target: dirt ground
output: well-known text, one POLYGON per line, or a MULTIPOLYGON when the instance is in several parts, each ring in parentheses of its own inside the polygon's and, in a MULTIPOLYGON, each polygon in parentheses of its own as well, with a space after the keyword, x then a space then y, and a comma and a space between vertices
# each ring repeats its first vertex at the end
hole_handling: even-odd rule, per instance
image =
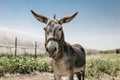
POLYGON ((33 74, 29 74, 31 75, 26 74, 24 75, 19 74, 15 74, 9 75, 11 74, 6 74, 5 76, 0 78, 0 80, 53 80, 53 74, 51 73, 37 73, 33 74))
MULTIPOLYGON (((15 74, 9 75, 11 74, 7 74, 3 77, 0 77, 0 80, 54 80, 53 74, 51 73, 37 73, 33 74, 29 74, 31 75, 26 74, 24 75, 19 74, 15 74)), ((104 76, 100 79, 99 80, 120 80, 120 75, 116 76, 118 77, 113 77, 106 75, 102 75, 104 76)), ((89 79, 85 78, 85 80, 97 80, 99 79, 92 79, 94 78, 89 79)), ((67 78, 65 77, 63 77, 62 80, 67 80, 67 78)), ((77 80, 76 76, 75 75, 74 80, 77 80)))
MULTIPOLYGON (((6 74, 5 76, 0 78, 0 80, 54 80, 54 75, 51 73, 47 73, 43 72, 45 73, 36 73, 28 75, 28 74, 23 75, 19 74, 15 74, 9 75, 11 74, 6 74)), ((67 78, 66 77, 62 77, 62 80, 67 80, 67 78)), ((75 75, 74 79, 77 80, 76 76, 75 75)))

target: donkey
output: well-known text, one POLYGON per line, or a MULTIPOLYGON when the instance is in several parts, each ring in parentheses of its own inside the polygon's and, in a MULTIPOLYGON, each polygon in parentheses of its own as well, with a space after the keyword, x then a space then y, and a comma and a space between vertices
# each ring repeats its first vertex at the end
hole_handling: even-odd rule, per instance
POLYGON ((116 49, 116 53, 119 54, 120 54, 120 49, 116 49))
POLYGON ((78 79, 79 80, 84 80, 85 73, 85 69, 86 59, 85 52, 82 46, 78 44, 71 45, 65 41, 64 34, 62 26, 63 23, 71 22, 70 21, 79 13, 77 12, 72 15, 62 18, 58 20, 58 18, 57 20, 55 15, 53 20, 49 19, 46 17, 36 13, 35 12, 31 10, 32 13, 37 20, 41 22, 46 24, 45 28, 44 26, 45 34, 45 45, 46 51, 48 54, 51 59, 52 57, 52 61, 51 62, 54 74, 54 79, 57 80, 61 80, 62 75, 63 76, 67 76, 69 80, 74 80, 74 74, 76 74, 78 79))

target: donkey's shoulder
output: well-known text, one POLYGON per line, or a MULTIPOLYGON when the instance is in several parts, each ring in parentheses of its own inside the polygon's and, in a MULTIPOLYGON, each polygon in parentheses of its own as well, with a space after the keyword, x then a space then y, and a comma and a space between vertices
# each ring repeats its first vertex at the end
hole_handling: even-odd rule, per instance
POLYGON ((79 44, 73 44, 72 47, 78 48, 82 48, 83 47, 79 44))

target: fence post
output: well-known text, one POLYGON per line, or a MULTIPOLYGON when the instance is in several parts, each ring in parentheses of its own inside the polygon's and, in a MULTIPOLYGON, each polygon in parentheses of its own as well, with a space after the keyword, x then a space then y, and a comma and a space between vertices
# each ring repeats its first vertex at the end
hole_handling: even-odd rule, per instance
POLYGON ((35 41, 35 60, 37 57, 37 41, 35 41))
POLYGON ((15 37, 15 57, 17 54, 17 37, 15 37))

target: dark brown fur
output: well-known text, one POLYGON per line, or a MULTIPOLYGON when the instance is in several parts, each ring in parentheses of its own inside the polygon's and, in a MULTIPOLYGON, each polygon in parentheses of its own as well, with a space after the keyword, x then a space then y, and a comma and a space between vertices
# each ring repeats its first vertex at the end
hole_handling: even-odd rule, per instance
POLYGON ((116 49, 116 53, 119 54, 120 54, 120 49, 116 49))
MULTIPOLYGON (((64 42, 63 48, 64 46, 63 50, 64 49, 62 53, 63 53, 63 57, 59 59, 58 57, 57 60, 52 59, 54 60, 52 60, 52 65, 55 75, 60 76, 67 76, 71 74, 72 77, 74 73, 75 74, 76 74, 79 80, 82 80, 80 79, 84 80, 85 72, 85 61, 86 63, 85 58, 85 51, 84 50, 79 44, 71 45, 68 43, 64 42), (60 64, 62 68, 62 65, 64 67, 63 71, 60 67, 59 69, 60 64), (82 68, 83 69, 78 69, 78 71, 73 71, 78 68, 82 68), (69 74, 66 73, 64 74, 64 70, 67 70, 65 72, 68 72, 69 74), (57 67, 59 68, 56 68, 57 67)), ((58 78, 58 76, 56 80, 60 80, 58 78)), ((70 78, 70 80, 73 80, 73 78, 70 78)))

